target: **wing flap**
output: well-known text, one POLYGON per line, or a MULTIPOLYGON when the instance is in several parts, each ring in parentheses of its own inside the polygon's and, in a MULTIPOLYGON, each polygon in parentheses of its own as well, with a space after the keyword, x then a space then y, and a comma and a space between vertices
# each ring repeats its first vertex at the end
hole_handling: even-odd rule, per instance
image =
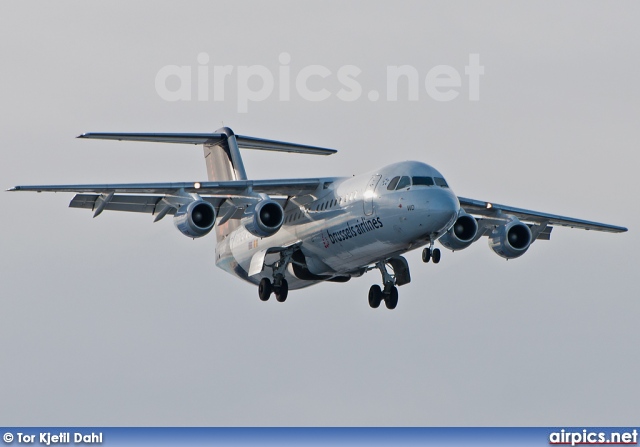
MULTIPOLYGON (((162 200, 163 196, 144 196, 122 195, 114 195, 106 205, 104 209, 106 210, 132 212, 136 212, 149 214, 153 214, 158 203, 162 200)), ((76 194, 68 206, 74 208, 78 208, 94 210, 96 206, 96 203, 100 196, 95 194, 76 194)), ((171 210, 168 214, 173 214, 176 210, 171 210)))
MULTIPOLYGON (((121 195, 113 195, 106 205, 104 206, 104 210, 115 211, 134 212, 150 214, 155 214, 160 212, 166 206, 160 202, 165 196, 122 195, 121 195)), ((76 194, 69 204, 69 208, 77 208, 95 210, 101 195, 97 194, 76 194)), ((202 199, 212 204, 214 207, 219 208, 223 200, 218 198, 210 197, 203 197, 202 199)), ((170 205, 166 214, 172 215, 175 214, 176 208, 170 205)), ((230 218, 236 219, 242 217, 239 215, 235 215, 230 218)))

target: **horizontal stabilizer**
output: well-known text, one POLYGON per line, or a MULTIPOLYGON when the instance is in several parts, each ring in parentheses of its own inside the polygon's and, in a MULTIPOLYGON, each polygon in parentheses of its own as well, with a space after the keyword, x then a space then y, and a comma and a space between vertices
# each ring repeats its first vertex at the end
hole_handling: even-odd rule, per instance
MULTIPOLYGON (((227 135, 223 133, 86 133, 77 137, 80 138, 126 141, 137 141, 171 143, 186 144, 206 144, 215 145, 227 140, 227 135)), ((242 149, 250 149, 308 154, 321 155, 329 155, 338 152, 334 149, 318 147, 245 136, 235 135, 238 147, 242 149)))
POLYGON ((337 150, 333 149, 283 142, 239 135, 236 135, 236 139, 239 147, 242 149, 252 149, 272 151, 291 152, 296 153, 322 155, 330 155, 337 152, 337 150))
POLYGON ((225 134, 215 133, 202 134, 188 133, 84 133, 77 138, 100 139, 107 140, 130 141, 162 142, 167 143, 192 144, 215 144, 221 142, 225 138, 225 134))

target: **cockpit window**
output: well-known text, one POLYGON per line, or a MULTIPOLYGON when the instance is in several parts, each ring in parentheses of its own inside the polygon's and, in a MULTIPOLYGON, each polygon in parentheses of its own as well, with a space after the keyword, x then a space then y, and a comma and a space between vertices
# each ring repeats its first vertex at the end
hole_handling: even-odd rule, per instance
POLYGON ((421 177, 413 176, 412 181, 414 186, 421 185, 428 186, 432 186, 434 185, 434 181, 432 177, 425 177, 419 176, 421 177))
POLYGON ((400 176, 396 176, 390 181, 387 187, 388 190, 395 190, 397 184, 400 179, 400 176))
POLYGON ((448 188, 448 185, 444 178, 441 178, 435 177, 435 184, 441 187, 448 188))
POLYGON ((396 190, 404 189, 405 188, 411 186, 411 181, 410 177, 406 176, 402 176, 397 185, 396 190))

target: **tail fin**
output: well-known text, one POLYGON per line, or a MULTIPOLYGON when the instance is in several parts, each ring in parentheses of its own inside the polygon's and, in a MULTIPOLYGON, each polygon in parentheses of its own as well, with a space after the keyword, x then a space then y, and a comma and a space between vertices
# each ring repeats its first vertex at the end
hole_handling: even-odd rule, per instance
POLYGON ((243 180, 247 179, 246 173, 235 135, 231 129, 227 127, 223 127, 215 132, 223 137, 218 142, 205 142, 203 147, 207 170, 208 179, 211 181, 220 181, 243 180))

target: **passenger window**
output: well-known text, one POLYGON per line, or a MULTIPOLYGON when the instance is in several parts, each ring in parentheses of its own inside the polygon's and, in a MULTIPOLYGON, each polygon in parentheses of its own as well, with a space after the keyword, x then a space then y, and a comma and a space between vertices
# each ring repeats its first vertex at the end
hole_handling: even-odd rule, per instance
POLYGON ((406 188, 410 186, 411 186, 411 181, 410 177, 406 176, 402 176, 397 185, 396 190, 398 190, 406 188))
POLYGON ((397 184, 400 179, 399 175, 398 177, 394 177, 389 183, 387 187, 388 190, 395 190, 397 184))
POLYGON ((444 178, 440 178, 436 177, 435 180, 436 185, 440 186, 441 187, 448 188, 448 184, 446 182, 444 178))
POLYGON ((414 186, 421 185, 428 186, 432 186, 434 185, 434 181, 432 177, 425 177, 419 176, 421 177, 413 177, 412 180, 414 186))

